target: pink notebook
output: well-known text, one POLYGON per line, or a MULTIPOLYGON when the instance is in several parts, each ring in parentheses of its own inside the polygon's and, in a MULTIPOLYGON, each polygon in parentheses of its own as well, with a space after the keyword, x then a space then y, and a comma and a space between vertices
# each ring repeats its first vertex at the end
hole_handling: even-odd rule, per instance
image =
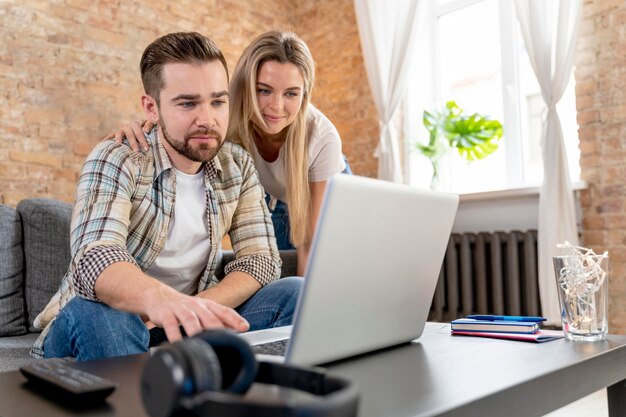
POLYGON ((456 335, 493 338, 531 342, 540 343, 558 339, 564 337, 564 333, 559 330, 539 330, 538 332, 530 334, 516 333, 502 333, 488 332, 466 331, 453 331, 451 335, 456 335))

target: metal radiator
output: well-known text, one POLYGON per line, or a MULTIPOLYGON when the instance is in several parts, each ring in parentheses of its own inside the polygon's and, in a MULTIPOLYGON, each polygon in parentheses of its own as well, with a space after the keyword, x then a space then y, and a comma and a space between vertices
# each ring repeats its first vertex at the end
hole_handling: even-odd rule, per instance
POLYGON ((471 314, 518 315, 528 315, 537 316, 541 315, 538 287, 537 250, 537 231, 532 230, 524 232, 515 231, 509 232, 451 234, 433 300, 429 317, 430 321, 448 321, 471 314))

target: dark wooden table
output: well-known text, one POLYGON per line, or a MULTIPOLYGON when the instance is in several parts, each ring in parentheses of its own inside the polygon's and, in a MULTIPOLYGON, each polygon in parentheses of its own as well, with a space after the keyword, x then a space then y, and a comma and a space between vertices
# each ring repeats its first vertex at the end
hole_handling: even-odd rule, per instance
MULTIPOLYGON (((328 367, 330 372, 349 378, 359 385, 361 392, 360 417, 400 416, 499 416, 516 417, 541 416, 607 386, 610 416, 626 416, 626 336, 610 335, 606 341, 590 343, 576 343, 560 340, 539 344, 449 335, 449 324, 429 323, 420 339, 410 344, 344 361, 328 367)), ((139 395, 139 376, 148 355, 137 355, 118 359, 80 363, 74 366, 116 381, 120 386, 102 407, 91 409, 73 409, 55 403, 28 388, 22 375, 17 371, 0 374, 0 417, 27 416, 146 416, 139 395)), ((252 400, 257 396, 266 397, 270 391, 261 387, 254 387, 244 400, 252 400)))

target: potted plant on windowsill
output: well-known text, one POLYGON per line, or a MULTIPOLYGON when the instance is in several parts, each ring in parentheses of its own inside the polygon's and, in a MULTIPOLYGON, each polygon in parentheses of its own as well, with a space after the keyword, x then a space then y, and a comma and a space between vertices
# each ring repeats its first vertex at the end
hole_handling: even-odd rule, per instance
POLYGON ((498 149, 498 143, 502 136, 502 124, 497 120, 492 119, 488 116, 475 113, 468 115, 453 101, 448 101, 443 111, 423 112, 423 124, 429 132, 429 139, 428 144, 416 143, 417 150, 429 159, 432 165, 433 173, 431 180, 431 188, 435 188, 438 181, 440 160, 446 154, 453 149, 457 150, 460 156, 469 161, 474 161, 483 159, 498 149))

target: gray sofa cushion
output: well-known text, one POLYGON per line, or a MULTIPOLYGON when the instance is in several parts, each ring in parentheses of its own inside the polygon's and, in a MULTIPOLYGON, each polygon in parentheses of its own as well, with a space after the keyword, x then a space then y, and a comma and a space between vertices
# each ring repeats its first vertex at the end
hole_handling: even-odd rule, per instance
POLYGON ((32 327, 32 322, 43 309, 57 290, 62 278, 67 271, 70 261, 69 235, 71 212, 71 205, 57 200, 39 198, 22 200, 17 208, 21 216, 23 227, 24 251, 25 260, 24 267, 25 297, 28 323, 30 331, 37 331, 32 327))
POLYGON ((22 247, 22 229, 18 212, 14 209, 4 205, 0 205, 0 336, 12 336, 26 333, 25 309, 22 262, 23 258, 22 247))
MULTIPOLYGON (((281 278, 289 276, 295 276, 297 271, 297 250, 280 250, 279 253, 282 261, 281 274, 281 278)), ((215 276, 221 280, 224 276, 224 266, 235 259, 234 252, 231 250, 225 250, 222 254, 221 262, 219 263, 215 272, 215 276)))
POLYGON ((297 276, 297 254, 296 250, 280 250, 280 255, 282 262, 281 274, 281 278, 289 276, 297 276))
POLYGON ((38 336, 39 336, 39 333, 29 333, 24 335, 4 338, 0 338, 0 372, 4 372, 16 370, 21 366, 29 364, 29 363, 38 360, 30 357, 29 352, 38 336))

